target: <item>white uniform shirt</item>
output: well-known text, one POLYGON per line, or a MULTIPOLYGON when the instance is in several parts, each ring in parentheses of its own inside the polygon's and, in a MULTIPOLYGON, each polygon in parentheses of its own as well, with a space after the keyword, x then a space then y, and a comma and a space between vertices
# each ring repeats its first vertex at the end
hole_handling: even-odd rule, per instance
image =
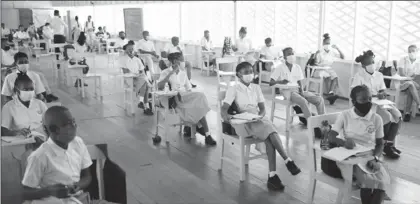
POLYGON ((53 31, 54 36, 55 35, 65 35, 64 32, 66 26, 67 28, 67 24, 60 18, 56 16, 55 16, 51 19, 50 24, 51 27, 53 31))
MULTIPOLYGON (((187 75, 186 71, 180 69, 178 74, 175 73, 170 76, 169 81, 172 91, 188 91, 192 89, 192 87, 187 75)), ((159 80, 158 79, 159 82, 166 78, 173 69, 174 68, 170 67, 161 72, 159 80)))
MULTIPOLYGON (((5 77, 4 82, 2 89, 2 93, 0 94, 7 96, 11 96, 14 94, 13 87, 14 89, 14 84, 17 77, 17 72, 15 72, 10 74, 5 77)), ((41 93, 46 91, 44 86, 41 80, 39 75, 36 73, 28 70, 27 73, 28 77, 32 80, 34 87, 35 93, 36 95, 41 94, 41 93)))
POLYGON ((239 111, 243 111, 248 112, 255 114, 258 114, 258 103, 264 103, 265 101, 263 94, 261 90, 260 86, 252 83, 248 86, 244 85, 244 84, 240 82, 228 88, 225 98, 223 101, 224 103, 231 104, 235 101, 237 106, 238 106, 239 111))
POLYGON ((371 111, 367 115, 363 117, 359 116, 355 113, 354 108, 352 108, 342 112, 338 117, 335 123, 333 124, 332 129, 333 130, 340 134, 343 134, 344 138, 349 138, 354 139, 355 142, 361 145, 374 148, 375 144, 375 139, 383 138, 384 134, 383 129, 383 123, 381 117, 377 114, 371 111))
POLYGON ((401 58, 397 65, 398 68, 402 68, 404 73, 406 73, 405 77, 406 76, 408 76, 410 77, 414 75, 420 75, 420 61, 419 57, 412 63, 408 56, 401 58))
POLYGON ((10 34, 10 32, 11 34, 10 29, 6 28, 1 28, 1 33, 2 37, 10 34))
POLYGON ((43 34, 46 39, 53 39, 53 31, 51 27, 44 26, 43 29, 43 34))
POLYGON ((359 85, 366 85, 370 90, 372 94, 373 95, 377 95, 380 90, 386 90, 386 87, 384 81, 383 74, 377 71, 376 71, 371 75, 368 73, 363 69, 362 69, 354 75, 353 82, 352 81, 351 88, 353 88, 359 85))
POLYGON ((5 51, 2 48, 1 64, 6 65, 12 65, 14 62, 14 58, 10 53, 5 51))
POLYGON ((304 78, 304 76, 301 67, 297 64, 293 64, 292 68, 290 71, 286 64, 280 64, 279 66, 275 68, 271 75, 271 79, 278 81, 279 80, 288 80, 290 83, 297 84, 297 82, 303 80, 304 78))
POLYGON ((76 52, 78 53, 82 53, 86 52, 87 48, 85 44, 83 45, 81 45, 76 41, 73 45, 75 49, 76 52))
POLYGON ((128 39, 124 39, 124 40, 120 38, 118 38, 115 40, 115 44, 114 46, 118 48, 122 48, 124 45, 128 44, 129 39, 128 41, 128 39))
POLYGON ((139 50, 140 49, 144 51, 150 52, 155 51, 155 47, 153 42, 149 40, 147 41, 143 39, 139 40, 136 46, 136 50, 139 50))
POLYGON ((14 38, 23 39, 29 39, 29 34, 27 32, 23 31, 17 31, 13 36, 14 38))
POLYGON ((246 38, 240 39, 240 38, 236 40, 236 48, 238 49, 237 52, 242 53, 246 53, 252 49, 252 41, 250 39, 246 38))
POLYGON ((137 57, 133 56, 133 58, 129 57, 129 56, 125 54, 119 57, 119 64, 120 68, 125 68, 129 69, 131 73, 137 74, 140 72, 138 71, 143 71, 145 67, 144 66, 140 59, 137 57))
POLYGON ((209 51, 213 49, 212 41, 211 39, 207 40, 204 36, 201 40, 201 46, 206 48, 208 52, 209 51))
POLYGON ((339 52, 335 49, 330 49, 328 52, 324 50, 326 49, 321 49, 319 54, 317 56, 317 64, 321 66, 331 66, 336 59, 340 57, 340 56, 339 52))
POLYGON ((86 24, 86 31, 90 30, 88 29, 93 29, 93 21, 88 22, 90 21, 86 21, 85 26, 86 24))
POLYGON ((92 161, 86 146, 80 137, 76 136, 68 145, 67 151, 55 144, 50 137, 46 142, 45 142, 36 150, 30 154, 24 176, 22 182, 23 185, 33 188, 44 187, 57 184, 71 185, 80 180, 80 171, 91 166, 92 161))
POLYGON ((272 60, 275 58, 279 58, 277 57, 281 56, 279 52, 277 51, 276 50, 273 46, 267 47, 268 46, 264 46, 261 48, 260 55, 264 55, 265 57, 265 59, 272 60))
POLYGON ((40 100, 36 99, 32 99, 30 102, 29 107, 24 106, 16 96, 14 99, 6 103, 2 109, 2 122, 1 126, 6 128, 12 131, 18 130, 30 127, 31 130, 35 130, 42 127, 42 118, 44 113, 46 112, 47 108, 46 104, 40 100))
POLYGON ((164 51, 168 54, 180 52, 180 49, 183 54, 184 52, 184 47, 181 45, 175 46, 171 43, 167 45, 164 49, 164 51))

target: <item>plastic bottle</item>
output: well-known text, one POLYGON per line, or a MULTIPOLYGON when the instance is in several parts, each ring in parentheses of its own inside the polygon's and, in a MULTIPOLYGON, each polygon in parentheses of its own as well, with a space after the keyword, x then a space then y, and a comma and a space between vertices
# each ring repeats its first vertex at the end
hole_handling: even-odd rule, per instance
POLYGON ((169 91, 169 85, 167 83, 165 86, 164 92, 165 90, 165 93, 168 93, 169 91))
POLYGON ((323 121, 320 128, 322 133, 322 137, 320 145, 320 147, 322 150, 326 150, 330 149, 329 142, 329 133, 331 129, 331 127, 328 121, 323 121))

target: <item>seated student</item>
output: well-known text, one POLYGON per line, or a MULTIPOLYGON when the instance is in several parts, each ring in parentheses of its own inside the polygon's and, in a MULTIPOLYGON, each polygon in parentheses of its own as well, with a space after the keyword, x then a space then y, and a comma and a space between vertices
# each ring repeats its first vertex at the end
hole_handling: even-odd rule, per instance
POLYGON ((1 23, 1 38, 5 38, 9 36, 11 33, 10 29, 5 27, 5 24, 3 23, 1 23))
POLYGON ((46 90, 38 74, 32 71, 29 71, 29 61, 28 57, 25 53, 21 52, 19 52, 14 56, 14 60, 17 67, 17 71, 6 76, 2 89, 2 94, 4 102, 3 104, 4 104, 8 101, 13 99, 12 97, 14 93, 13 89, 14 87, 15 81, 18 76, 18 72, 23 72, 27 74, 34 84, 35 91, 36 97, 37 98, 41 100, 45 100, 44 99, 43 95, 46 90))
MULTIPOLYGON (((361 55, 356 58, 355 61, 362 64, 362 69, 354 75, 352 84, 351 85, 351 89, 359 85, 366 85, 374 97, 378 97, 380 99, 385 99, 387 95, 385 91, 386 89, 383 76, 380 72, 374 70, 375 61, 374 61, 375 55, 370 49, 361 55)), ((394 142, 397 135, 399 131, 401 124, 401 118, 402 116, 400 112, 396 107, 392 105, 389 109, 384 107, 378 106, 376 112, 382 119, 384 126, 384 136, 385 146, 383 150, 386 156, 394 159, 399 158, 400 150, 396 149, 394 142)))
POLYGON ((136 51, 137 51, 141 54, 149 54, 149 55, 144 57, 145 61, 145 65, 147 65, 151 73, 153 74, 155 70, 154 67, 154 61, 158 60, 159 59, 159 55, 157 55, 155 49, 154 44, 153 42, 149 40, 149 32, 147 31, 143 31, 143 39, 139 40, 137 45, 136 47, 136 51))
MULTIPOLYGON (((319 66, 331 66, 333 63, 335 59, 339 58, 344 59, 344 55, 339 48, 335 45, 331 45, 331 39, 328 33, 327 33, 323 35, 324 39, 323 40, 323 48, 315 53, 315 64, 319 66)), ((338 79, 337 74, 333 69, 329 69, 327 70, 317 70, 314 74, 315 77, 320 77, 329 78, 329 82, 327 85, 329 93, 327 99, 332 106, 338 98, 336 94, 338 86, 338 79)))
MULTIPOLYGON (((211 38, 210 40, 210 35, 208 30, 206 30, 205 29, 203 38, 201 40, 201 45, 202 51, 213 51, 213 46, 211 38)), ((203 55, 203 60, 206 66, 211 66, 215 64, 215 59, 214 55, 210 55, 206 54, 207 55, 203 55), (207 65, 207 60, 209 61, 209 65, 207 65)))
POLYGON ((38 39, 37 32, 36 33, 36 28, 33 22, 31 22, 30 24, 29 22, 29 27, 27 28, 27 32, 30 38, 33 38, 38 39))
MULTIPOLYGON (((329 134, 330 142, 331 147, 343 146, 348 149, 352 149, 357 145, 368 147, 373 149, 373 155, 375 159, 362 164, 356 165, 354 166, 353 175, 361 186, 360 195, 362 204, 379 204, 383 203, 385 196, 385 185, 390 183, 390 178, 388 173, 379 160, 384 147, 383 142, 384 139, 383 124, 381 117, 376 113, 371 110, 372 104, 371 99, 372 97, 368 87, 364 85, 358 85, 351 90, 351 99, 354 107, 348 110, 343 111, 338 117, 329 134), (359 165, 366 165, 373 173, 367 173, 360 168, 359 165), (343 134, 344 139, 338 138, 339 132, 343 134)), ((322 168, 326 174, 331 174, 332 171, 337 171, 341 172, 344 166, 337 162, 335 169, 327 169, 321 164, 322 168)))
POLYGON ((98 27, 98 32, 96 34, 97 37, 103 37, 104 35, 104 33, 102 27, 100 27, 102 26, 98 27))
MULTIPOLYGON (((77 124, 70 112, 66 107, 60 106, 54 106, 46 110, 43 119, 43 127, 49 138, 40 147, 30 154, 28 158, 26 169, 22 180, 24 200, 30 203, 64 203, 68 204, 72 203, 82 203, 77 195, 82 194, 90 184, 92 180, 92 176, 89 167, 93 164, 87 148, 82 139, 76 135, 77 124)), ((110 203, 103 201, 99 203, 110 203)))
MULTIPOLYGON (((182 53, 178 52, 175 52, 168 55, 168 59, 171 65, 170 67, 165 69, 161 72, 160 77, 158 81, 158 89, 162 91, 167 83, 170 86, 172 90, 180 92, 180 97, 175 97, 176 102, 176 106, 175 108, 178 114, 182 121, 189 122, 193 124, 197 124, 197 132, 205 136, 205 143, 208 145, 216 145, 216 141, 211 137, 210 132, 206 118, 206 115, 210 110, 206 96, 201 92, 192 92, 191 89, 192 89, 191 84, 187 76, 184 59, 182 53)), ((190 136, 190 129, 185 127, 184 132, 185 136, 190 136)), ((164 104, 164 106, 168 106, 168 104, 164 104)))
POLYGON ((400 85, 400 91, 407 93, 407 98, 406 103, 404 109, 404 117, 402 121, 409 122, 411 118, 411 109, 412 103, 414 100, 420 109, 420 101, 419 94, 418 90, 420 89, 419 82, 420 84, 420 58, 417 54, 417 45, 410 45, 408 48, 408 56, 401 58, 398 64, 399 74, 402 76, 413 77, 415 81, 409 81, 405 82, 400 85))
MULTIPOLYGON (((161 54, 163 58, 166 58, 169 54, 174 53, 181 53, 182 55, 184 54, 184 50, 183 46, 179 45, 179 38, 174 36, 171 40, 171 44, 168 44, 163 50, 162 54, 161 54)), ((192 66, 191 62, 187 61, 185 61, 186 70, 188 78, 189 81, 191 82, 191 78, 192 66)), ((191 84, 192 88, 195 88, 197 86, 195 85, 191 83, 191 84)))
POLYGON ((109 32, 107 32, 106 27, 107 26, 103 26, 104 38, 107 39, 111 38, 111 36, 109 32))
POLYGON ((45 112, 47 108, 46 104, 40 100, 33 98, 35 97, 34 84, 27 74, 24 72, 19 72, 14 82, 13 90, 16 96, 12 101, 8 101, 2 108, 2 113, 1 134, 7 136, 11 136, 22 135, 26 136, 30 134, 31 130, 35 130, 40 133, 43 133, 43 129, 41 128, 42 122, 42 117, 45 112))
POLYGON ((128 44, 124 46, 125 55, 120 56, 119 62, 119 66, 123 69, 124 73, 130 73, 139 74, 138 77, 134 78, 135 90, 138 90, 138 93, 144 92, 144 95, 143 102, 139 101, 138 107, 144 109, 144 114, 149 115, 153 115, 153 111, 149 105, 149 94, 150 89, 152 86, 149 81, 145 73, 144 68, 145 68, 143 64, 139 58, 134 56, 134 45, 132 44, 128 44))
MULTIPOLYGON (((223 100, 223 104, 221 112, 221 115, 224 121, 228 121, 233 117, 228 114, 228 110, 233 103, 235 103, 239 112, 247 112, 260 115, 261 116, 265 116, 266 112, 264 104, 265 100, 260 87, 252 82, 253 78, 253 69, 251 64, 247 62, 241 62, 236 68, 236 74, 239 79, 240 83, 234 85, 228 88, 225 99, 223 100)), ((285 161, 287 168, 292 175, 298 175, 301 171, 286 153, 278 134, 274 126, 271 121, 265 117, 260 121, 258 122, 248 123, 239 126, 237 125, 234 126, 236 132, 245 132, 249 135, 253 135, 259 139, 264 140, 269 164, 269 173, 267 187, 272 190, 283 190, 284 186, 276 173, 276 150, 285 161)))
MULTIPOLYGON (((260 59, 273 60, 277 60, 283 56, 278 56, 279 54, 278 52, 277 54, 272 45, 272 39, 270 38, 266 38, 265 41, 265 47, 264 45, 261 49, 260 55, 260 59)), ((262 70, 266 71, 271 72, 274 67, 272 66, 275 65, 271 62, 262 62, 262 70)), ((259 67, 260 63, 257 63, 256 65, 257 69, 258 74, 261 68, 259 67)), ((259 78, 258 77, 254 79, 254 83, 258 83, 259 82, 259 78)))
POLYGON ((16 39, 20 40, 29 39, 30 37, 28 33, 29 32, 26 32, 23 26, 24 25, 19 25, 18 30, 16 33, 14 33, 13 37, 16 39))
POLYGON ((115 43, 115 47, 119 48, 117 49, 122 49, 124 45, 126 45, 128 43, 128 39, 126 39, 126 37, 125 32, 121 31, 119 33, 119 37, 116 41, 115 43))
POLYGON ((283 55, 286 60, 286 63, 280 65, 272 72, 271 77, 270 86, 277 84, 286 84, 291 83, 299 85, 299 91, 295 91, 291 92, 290 101, 297 104, 299 107, 303 109, 304 117, 308 118, 312 115, 309 108, 308 103, 315 105, 318 113, 321 115, 325 113, 325 107, 323 98, 317 94, 309 92, 305 92, 302 90, 302 86, 301 82, 304 78, 301 67, 297 64, 295 64, 295 60, 296 60, 293 49, 290 47, 286 47, 288 48, 283 49, 283 55))
POLYGON ((54 39, 54 36, 52 28, 51 29, 50 23, 47 22, 43 28, 42 31, 43 38, 47 41, 46 46, 47 51, 50 48, 52 40, 54 39))

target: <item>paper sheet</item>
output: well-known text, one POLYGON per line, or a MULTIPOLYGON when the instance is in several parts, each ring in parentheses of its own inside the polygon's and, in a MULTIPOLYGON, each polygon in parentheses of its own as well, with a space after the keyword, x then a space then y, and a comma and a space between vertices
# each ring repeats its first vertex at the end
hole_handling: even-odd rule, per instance
POLYGON ((375 97, 376 98, 372 98, 372 103, 379 106, 389 105, 393 105, 395 103, 391 101, 386 99, 379 99, 375 97))
POLYGON ((367 152, 371 151, 371 149, 357 144, 355 148, 350 150, 343 147, 334 148, 327 151, 323 154, 324 157, 337 161, 342 161, 352 156, 354 156, 358 154, 363 154, 367 152))
POLYGON ((236 119, 244 120, 248 121, 252 121, 261 119, 262 117, 258 115, 246 112, 243 113, 234 115, 233 114, 233 118, 236 119))

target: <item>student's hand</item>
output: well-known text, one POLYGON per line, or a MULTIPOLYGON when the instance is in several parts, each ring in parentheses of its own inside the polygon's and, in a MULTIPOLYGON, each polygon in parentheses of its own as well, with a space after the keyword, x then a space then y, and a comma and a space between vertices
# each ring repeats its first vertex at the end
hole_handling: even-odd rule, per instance
POLYGON ((49 194, 57 198, 65 198, 69 197, 69 188, 62 184, 54 184, 56 185, 48 186, 47 189, 49 193, 49 194))
POLYGON ((80 186, 76 183, 68 187, 69 191, 69 194, 74 194, 81 190, 80 186))
POLYGON ((386 98, 386 93, 385 92, 381 92, 377 94, 378 99, 380 99, 381 100, 386 98))
POLYGON ((289 83, 289 81, 285 79, 286 80, 283 80, 279 81, 279 84, 285 84, 289 83))
POLYGON ((28 137, 30 135, 31 131, 29 128, 25 128, 15 131, 15 135, 18 136, 23 136, 28 137))
POLYGON ((221 114, 223 121, 228 122, 229 122, 232 117, 228 114, 227 113, 223 113, 221 114))
POLYGON ((353 149, 356 145, 354 141, 352 140, 354 139, 346 138, 344 143, 344 147, 347 149, 353 149))
POLYGON ((375 172, 379 170, 380 169, 380 165, 378 161, 374 160, 370 160, 369 162, 368 160, 367 167, 375 172))
POLYGON ((179 66, 175 68, 173 66, 173 70, 170 72, 170 76, 171 75, 175 73, 179 70, 179 66))

